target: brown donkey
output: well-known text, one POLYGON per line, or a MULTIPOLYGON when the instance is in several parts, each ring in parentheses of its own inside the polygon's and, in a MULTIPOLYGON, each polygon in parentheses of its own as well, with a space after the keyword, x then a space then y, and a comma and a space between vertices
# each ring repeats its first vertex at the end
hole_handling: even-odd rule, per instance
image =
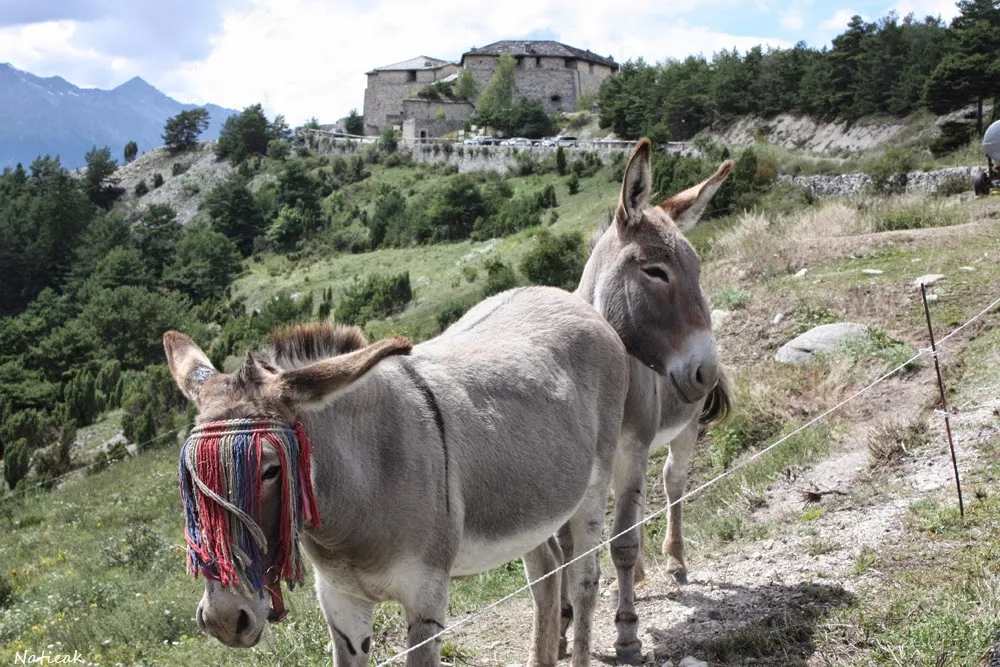
MULTIPOLYGON (((734 166, 727 160, 712 177, 656 206, 651 205, 651 143, 645 138, 639 142, 627 166, 613 222, 596 241, 576 293, 596 308, 620 335, 631 357, 629 390, 614 471, 615 511, 613 534, 617 535, 640 521, 644 511, 646 465, 651 443, 671 441, 671 453, 664 470, 664 483, 671 502, 683 494, 688 459, 697 436, 699 420, 712 420, 727 413, 730 403, 728 384, 718 361, 711 326, 710 310, 699 285, 700 263, 696 253, 681 232, 693 228, 734 166)), ((617 572, 619 592, 615 622, 618 632, 615 651, 620 662, 639 663, 642 658, 634 599, 636 566, 641 564, 642 528, 635 528, 612 542, 611 553, 617 572)), ((664 549, 677 579, 685 577, 680 503, 672 506, 664 549)), ((564 598, 564 617, 572 616, 564 598)))

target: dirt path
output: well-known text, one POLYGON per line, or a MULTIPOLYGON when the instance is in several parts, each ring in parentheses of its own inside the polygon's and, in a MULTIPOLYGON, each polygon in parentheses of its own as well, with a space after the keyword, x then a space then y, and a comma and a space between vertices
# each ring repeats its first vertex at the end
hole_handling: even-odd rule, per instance
MULTIPOLYGON (((936 401, 932 370, 927 369, 909 380, 891 380, 857 402, 829 455, 805 469, 787 471, 754 502, 758 508, 749 517, 764 539, 738 541, 712 552, 691 539, 688 543, 689 584, 679 587, 665 570, 662 558, 647 565, 647 579, 639 588, 640 637, 650 665, 676 664, 689 655, 720 665, 839 665, 845 657, 842 647, 816 641, 817 621, 834 608, 848 604, 880 580, 880 572, 864 567, 865 554, 892 549, 905 538, 907 508, 917 498, 940 497, 954 503, 951 467, 944 442, 943 419, 926 409, 936 401), (928 443, 890 471, 872 472, 868 443, 870 434, 888 415, 900 423, 926 423, 928 443), (806 491, 823 492, 817 502, 806 502, 806 491)), ((531 628, 531 601, 526 595, 468 624, 450 641, 473 653, 463 664, 480 665, 522 664, 528 653, 531 628)), ((1000 403, 997 391, 984 388, 961 402, 952 418, 960 469, 973 470, 979 463, 977 445, 996 435, 1000 427, 995 416, 1000 403)), ((609 591, 614 572, 603 568, 602 599, 595 623, 594 660, 612 665, 615 634, 609 591)), ((657 507, 661 499, 651 498, 650 507, 657 507)))

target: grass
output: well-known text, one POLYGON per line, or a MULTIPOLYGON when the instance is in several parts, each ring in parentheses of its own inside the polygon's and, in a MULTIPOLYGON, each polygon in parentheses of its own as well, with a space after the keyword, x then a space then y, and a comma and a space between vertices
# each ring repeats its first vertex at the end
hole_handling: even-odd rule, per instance
POLYGON ((712 294, 710 301, 713 308, 732 310, 742 308, 746 305, 750 298, 750 292, 746 289, 735 287, 727 287, 712 294))
MULTIPOLYGON (((270 256, 260 262, 249 262, 247 271, 233 286, 233 296, 244 299, 250 309, 256 308, 279 292, 301 295, 320 289, 333 288, 335 303, 357 277, 378 273, 409 272, 415 298, 404 312, 394 317, 369 323, 367 330, 376 338, 399 332, 421 341, 439 332, 437 315, 448 303, 457 301, 475 303, 479 298, 486 272, 483 267, 488 258, 497 258, 516 266, 529 248, 533 230, 526 230, 509 237, 481 242, 470 241, 395 249, 382 249, 362 254, 348 254, 311 258, 307 261, 294 260, 285 256, 270 256)), ((550 174, 521 177, 512 180, 515 191, 537 191, 550 182, 557 187, 559 220, 551 227, 557 231, 578 231, 587 236, 601 224, 616 199, 620 185, 608 182, 604 174, 581 180, 581 191, 575 195, 568 195, 560 177, 550 174)), ((418 173, 414 168, 385 170, 375 167, 371 178, 350 187, 376 188, 379 183, 406 183, 418 173)))

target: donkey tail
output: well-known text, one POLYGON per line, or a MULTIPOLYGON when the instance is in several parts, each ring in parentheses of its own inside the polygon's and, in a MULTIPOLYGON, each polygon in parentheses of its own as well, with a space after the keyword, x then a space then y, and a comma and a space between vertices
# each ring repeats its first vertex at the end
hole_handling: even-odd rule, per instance
POLYGON ((726 422, 734 413, 736 409, 736 400, 732 381, 725 367, 721 367, 718 382, 706 398, 699 420, 699 427, 704 428, 726 422))

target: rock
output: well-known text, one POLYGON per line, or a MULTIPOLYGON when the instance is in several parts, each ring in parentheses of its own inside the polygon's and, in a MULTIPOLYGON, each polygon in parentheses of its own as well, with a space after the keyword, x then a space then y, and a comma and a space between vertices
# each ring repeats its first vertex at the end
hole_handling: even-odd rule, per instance
POLYGON ((923 260, 922 259, 918 257, 916 258, 911 259, 911 263, 917 263, 923 260))
POLYGON ((962 271, 971 272, 972 272, 976 271, 975 267, 969 266, 963 266, 958 268, 962 271))
POLYGON ((643 665, 655 665, 656 656, 654 651, 650 649, 645 655, 643 659, 643 665))
POLYGON ((711 311, 711 321, 713 330, 717 330, 733 315, 732 311, 721 309, 716 309, 711 311))
POLYGON ((809 270, 807 268, 803 268, 796 273, 794 275, 795 278, 804 278, 809 270))
POLYGON ((785 317, 784 313, 777 313, 773 319, 772 324, 776 325, 783 321, 785 317))
POLYGON ((945 278, 944 274, 926 274, 917 278, 914 282, 914 286, 918 287, 922 284, 927 286, 932 285, 945 278))
POLYGON ((844 322, 818 326, 788 342, 780 348, 775 358, 779 363, 798 365, 807 363, 812 360, 817 352, 830 351, 837 347, 840 342, 867 333, 868 327, 861 324, 844 322))
POLYGON ((674 667, 674 663, 672 661, 668 660, 661 664, 660 667, 674 667))
POLYGON ((926 298, 928 302, 934 302, 938 300, 938 295, 936 294, 928 294, 926 298))
POLYGON ((678 667, 709 667, 709 664, 692 656, 688 656, 682 659, 678 665, 678 667))
POLYGON ((710 609, 707 614, 708 618, 714 620, 722 620, 722 614, 719 610, 715 609, 710 609))
POLYGON ((881 275, 885 272, 884 271, 876 269, 864 269, 863 268, 862 273, 868 275, 881 275))

